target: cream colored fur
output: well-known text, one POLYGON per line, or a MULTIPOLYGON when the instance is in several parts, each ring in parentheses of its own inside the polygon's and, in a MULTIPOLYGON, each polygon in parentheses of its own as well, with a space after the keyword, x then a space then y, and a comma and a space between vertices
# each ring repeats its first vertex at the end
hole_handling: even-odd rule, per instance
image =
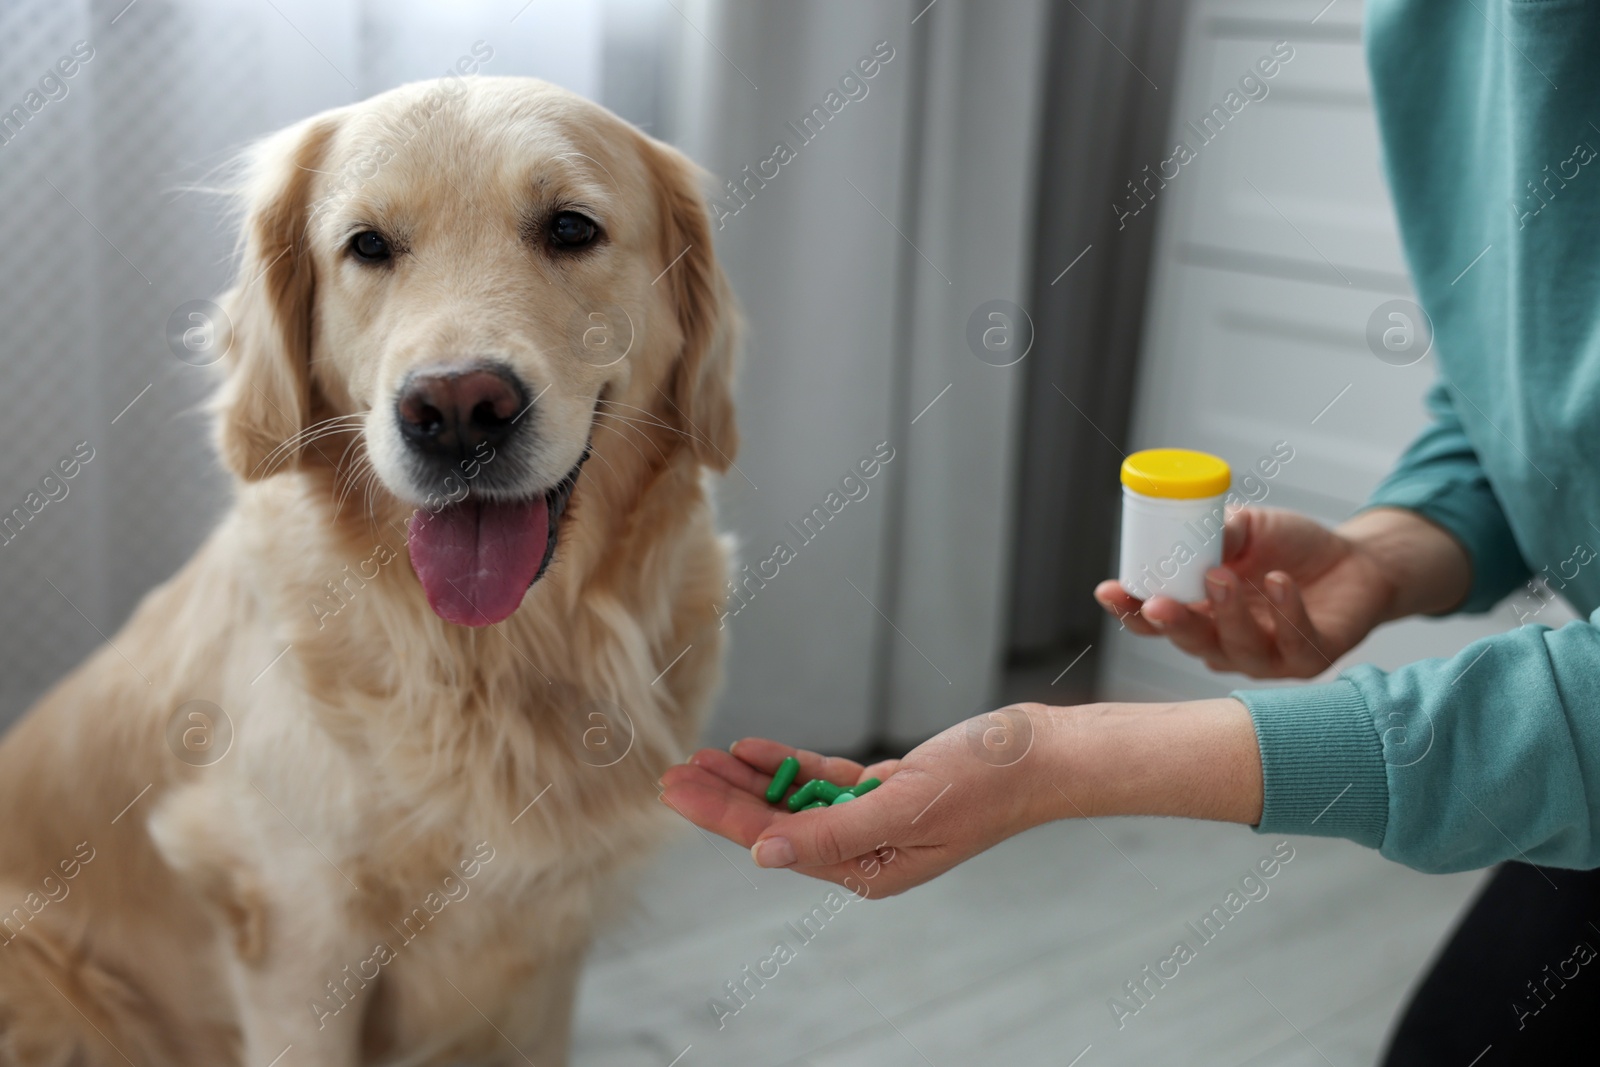
POLYGON ((223 298, 234 331, 217 408, 218 446, 238 485, 234 505, 192 561, 144 600, 113 640, 50 692, 0 743, 0 1065, 267 1066, 292 1046, 281 1066, 565 1062, 575 977, 595 923, 617 894, 618 874, 645 855, 664 829, 656 777, 688 752, 717 682, 726 563, 704 484, 737 447, 730 393, 734 317, 691 165, 595 105, 531 79, 487 78, 409 86, 309 119, 266 140, 249 157, 238 285, 223 298), (482 630, 452 626, 431 613, 405 553, 404 521, 423 501, 404 484, 392 434, 393 389, 409 368, 496 352, 542 394, 536 474, 555 479, 593 445, 564 519, 553 565, 506 622, 482 630), (530 218, 578 202, 601 220, 607 242, 588 258, 556 262, 526 232, 530 218), (205 767, 180 761, 168 727, 179 707, 197 699, 223 708, 235 735, 225 757, 205 767), (636 321, 630 354, 609 367, 572 347, 586 308, 619 308, 636 321), (380 224, 404 235, 408 259, 385 277, 342 254, 351 223, 380 224))

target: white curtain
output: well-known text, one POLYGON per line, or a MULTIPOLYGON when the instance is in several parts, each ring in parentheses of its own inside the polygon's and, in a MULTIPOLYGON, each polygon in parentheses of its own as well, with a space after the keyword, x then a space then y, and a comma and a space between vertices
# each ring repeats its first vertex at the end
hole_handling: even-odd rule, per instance
POLYGON ((752 583, 749 602, 734 619, 729 692, 713 732, 717 741, 758 732, 837 751, 874 741, 913 742, 992 703, 998 690, 1022 363, 1000 367, 978 359, 968 339, 968 324, 988 300, 1025 304, 1038 104, 1041 95, 1045 4, 949 0, 862 4, 847 0, 777 4, 703 0, 682 7, 697 32, 685 38, 682 143, 712 171, 730 213, 717 237, 750 323, 739 410, 746 435, 739 471, 723 480, 727 521, 744 541, 743 561, 758 565, 786 543, 796 554, 770 581, 752 583), (796 528, 881 441, 895 454, 859 502, 851 501, 810 541, 796 528), (770 175, 778 141, 795 154, 770 175), (857 66, 876 52, 883 59, 870 79, 857 66), (726 181, 736 181, 747 204, 726 193, 726 181))

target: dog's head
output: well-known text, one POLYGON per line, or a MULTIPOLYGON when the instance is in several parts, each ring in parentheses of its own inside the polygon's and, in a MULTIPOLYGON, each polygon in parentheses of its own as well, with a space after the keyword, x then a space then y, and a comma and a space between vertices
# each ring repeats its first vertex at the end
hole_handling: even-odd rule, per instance
POLYGON ((327 470, 334 492, 407 510, 410 559, 435 612, 450 622, 483 626, 510 616, 557 552, 567 504, 591 456, 606 465, 683 462, 725 471, 737 444, 730 391, 733 317, 725 279, 717 265, 696 169, 681 156, 588 101, 531 78, 473 78, 414 84, 307 120, 261 142, 249 157, 239 282, 223 301, 232 328, 228 378, 217 399, 219 444, 225 463, 241 480, 256 481, 288 471, 327 470))

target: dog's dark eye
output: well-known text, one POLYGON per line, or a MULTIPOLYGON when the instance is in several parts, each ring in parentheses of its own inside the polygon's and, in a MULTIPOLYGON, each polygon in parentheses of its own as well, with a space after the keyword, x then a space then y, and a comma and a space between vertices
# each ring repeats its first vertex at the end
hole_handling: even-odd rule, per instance
POLYGON ((569 249, 579 248, 592 244, 599 234, 599 228, 595 222, 583 215, 573 211, 563 211, 556 214, 551 220, 548 227, 550 241, 558 247, 569 249))
POLYGON ((376 231, 369 230, 355 234, 350 243, 350 249, 359 260, 372 263, 385 261, 391 258, 392 250, 388 240, 376 231))

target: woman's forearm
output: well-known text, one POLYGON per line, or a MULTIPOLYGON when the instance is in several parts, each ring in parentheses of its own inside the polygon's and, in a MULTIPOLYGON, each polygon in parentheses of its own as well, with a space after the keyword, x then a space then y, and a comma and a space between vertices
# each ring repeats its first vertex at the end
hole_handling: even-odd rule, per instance
POLYGON ((1469 593, 1472 582, 1471 560, 1463 547, 1451 534, 1415 512, 1399 508, 1381 507, 1364 510, 1335 529, 1375 563, 1389 585, 1390 597, 1383 613, 1383 622, 1420 614, 1445 614, 1460 605, 1469 593))
POLYGON ((1036 765, 1043 780, 1034 786, 1044 805, 1044 819, 1114 815, 1161 815, 1255 824, 1261 819, 1263 787, 1261 758, 1251 717, 1244 705, 1231 697, 1175 703, 1114 703, 1040 709, 1037 718, 1043 721, 1035 740, 1043 756, 1036 765))
MULTIPOLYGON (((1040 820, 1080 816, 1123 815, 1164 815, 1258 824, 1263 808, 1263 777, 1261 755, 1251 714, 1239 700, 1223 698, 1175 703, 1110 703, 1061 708, 1037 706, 1031 718, 1036 720, 1036 743, 1044 748, 1037 793, 1041 798, 1040 820)), ((1358 514, 1336 530, 1367 558, 1385 586, 1380 621, 1450 611, 1468 595, 1472 579, 1470 557, 1451 534, 1413 511, 1375 507, 1358 514)))

